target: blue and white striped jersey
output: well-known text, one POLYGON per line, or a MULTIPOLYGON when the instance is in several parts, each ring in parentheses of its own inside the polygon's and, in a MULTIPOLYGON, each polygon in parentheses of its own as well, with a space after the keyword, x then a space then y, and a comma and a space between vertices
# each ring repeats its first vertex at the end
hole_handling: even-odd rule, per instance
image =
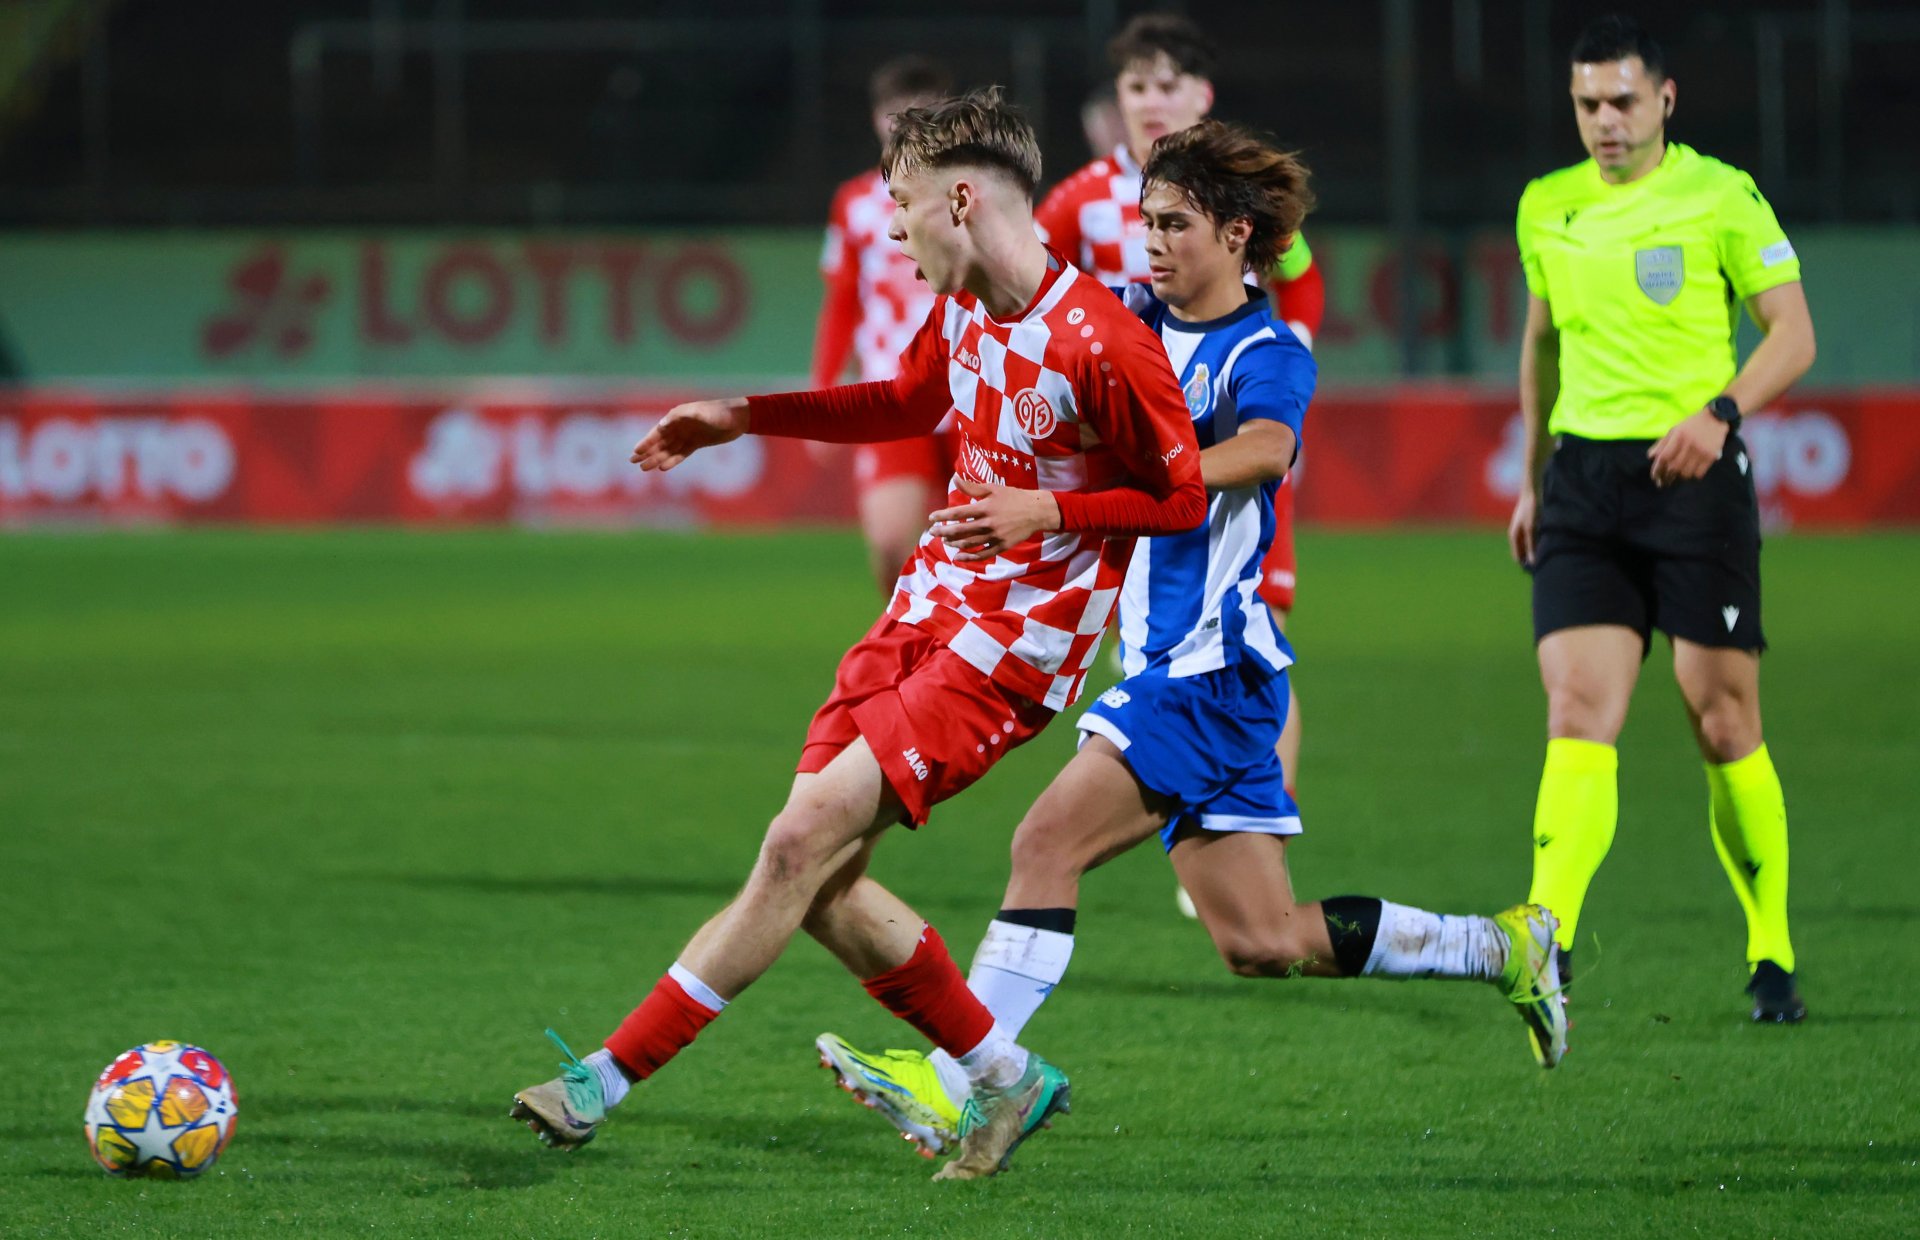
MULTIPOLYGON (((1193 531, 1138 540, 1120 598, 1120 629, 1123 669, 1129 677, 1151 670, 1176 679, 1232 666, 1254 653, 1278 672, 1293 663, 1293 653, 1258 594, 1263 556, 1275 533, 1274 498, 1278 482, 1210 493, 1208 522, 1193 531)), ((1250 289, 1247 305, 1229 315, 1206 322, 1183 322, 1143 284, 1114 290, 1162 340, 1184 392, 1202 451, 1234 436, 1243 423, 1260 417, 1280 421, 1301 436, 1304 413, 1314 390, 1317 369, 1311 355, 1286 326, 1270 315, 1264 291, 1250 289)))

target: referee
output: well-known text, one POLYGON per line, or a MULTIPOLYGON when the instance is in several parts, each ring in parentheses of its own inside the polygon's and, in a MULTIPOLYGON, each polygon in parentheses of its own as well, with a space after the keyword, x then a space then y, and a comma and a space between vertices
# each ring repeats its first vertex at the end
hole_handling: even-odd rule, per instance
POLYGON ((1814 361, 1815 339, 1794 250, 1750 176, 1664 136, 1678 96, 1659 45, 1632 19, 1610 15, 1587 26, 1571 50, 1571 97, 1588 160, 1531 181, 1520 200, 1516 232, 1530 299, 1520 363, 1520 405, 1527 428, 1527 479, 1508 525, 1512 553, 1530 569, 1537 657, 1549 707, 1549 742, 1536 806, 1531 901, 1555 912, 1565 962, 1588 887, 1614 837, 1618 813, 1616 740, 1654 629, 1668 635, 1676 677, 1705 766, 1712 840, 1747 919, 1749 983, 1755 1021, 1794 1022, 1804 1018, 1787 921, 1788 845, 1783 793, 1762 735, 1758 682, 1761 631, 1758 511, 1740 419, 1779 397, 1814 361), (1736 371, 1734 333, 1741 304, 1766 335, 1736 371))

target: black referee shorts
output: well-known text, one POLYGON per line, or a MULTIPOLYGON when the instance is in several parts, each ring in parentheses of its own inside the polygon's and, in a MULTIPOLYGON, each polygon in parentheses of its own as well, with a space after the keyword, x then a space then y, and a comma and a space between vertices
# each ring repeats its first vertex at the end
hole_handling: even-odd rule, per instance
POLYGON ((1601 624, 1632 627, 1647 643, 1653 630, 1706 646, 1762 651, 1766 644, 1761 628, 1759 558, 1761 541, 1758 510, 1747 451, 1737 435, 1730 435, 1720 458, 1702 478, 1656 487, 1647 454, 1653 440, 1592 440, 1562 434, 1545 470, 1532 577, 1535 640, 1564 628, 1601 624))

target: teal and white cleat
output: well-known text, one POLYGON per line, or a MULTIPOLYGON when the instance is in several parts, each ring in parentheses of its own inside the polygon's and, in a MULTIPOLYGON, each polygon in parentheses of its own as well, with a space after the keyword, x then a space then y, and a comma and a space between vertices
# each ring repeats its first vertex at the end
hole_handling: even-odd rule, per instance
POLYGON ((986 1178, 1006 1170, 1016 1149, 1054 1114, 1070 1113, 1070 1081, 1060 1070, 1030 1051, 1027 1069, 1016 1083, 999 1091, 977 1086, 960 1114, 960 1152, 934 1175, 935 1180, 986 1178))
POLYGON ((1497 914, 1493 919, 1509 940, 1509 957, 1499 983, 1510 1001, 1516 1006, 1527 1026, 1534 1057, 1542 1068, 1554 1068, 1566 1053, 1568 1025, 1555 932, 1558 920, 1543 906, 1522 903, 1497 914))
POLYGON ((522 1090, 514 1095, 511 1117, 524 1122, 547 1145, 570 1152, 591 1141, 607 1114, 602 1086, 596 1073, 581 1062, 552 1029, 545 1031, 566 1057, 559 1078, 522 1090))
POLYGON ((815 1040, 822 1066, 835 1072, 838 1085, 864 1105, 884 1116, 923 1157, 931 1159, 957 1148, 962 1113, 941 1084, 936 1070, 926 1054, 910 1050, 890 1050, 877 1054, 857 1050, 837 1034, 824 1033, 815 1040))

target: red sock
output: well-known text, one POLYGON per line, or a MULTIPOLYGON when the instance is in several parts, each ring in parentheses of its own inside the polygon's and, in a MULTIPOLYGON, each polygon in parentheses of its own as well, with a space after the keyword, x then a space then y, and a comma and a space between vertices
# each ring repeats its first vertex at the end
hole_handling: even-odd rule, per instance
POLYGON ((694 999, 672 976, 663 976, 647 997, 603 1044, 618 1062, 638 1079, 646 1079, 693 1041, 699 1033, 719 1013, 694 999))
POLYGON ((929 925, 925 928, 913 955, 904 963, 862 983, 870 995, 949 1054, 960 1056, 978 1047, 993 1029, 994 1017, 970 990, 939 933, 929 925))

